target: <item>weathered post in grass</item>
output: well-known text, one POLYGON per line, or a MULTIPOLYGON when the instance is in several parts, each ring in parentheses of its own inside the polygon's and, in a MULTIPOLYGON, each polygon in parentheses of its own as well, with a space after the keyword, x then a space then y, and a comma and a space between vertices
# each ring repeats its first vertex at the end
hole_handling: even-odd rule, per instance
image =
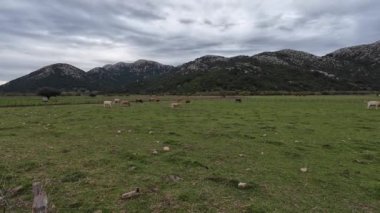
POLYGON ((48 202, 46 193, 44 192, 42 188, 42 184, 40 182, 37 182, 33 183, 33 198, 32 213, 47 213, 48 211, 48 202))

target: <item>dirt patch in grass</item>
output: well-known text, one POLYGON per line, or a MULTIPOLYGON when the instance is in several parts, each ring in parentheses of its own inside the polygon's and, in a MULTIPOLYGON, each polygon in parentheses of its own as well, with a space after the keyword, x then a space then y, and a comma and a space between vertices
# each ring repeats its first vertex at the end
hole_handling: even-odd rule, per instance
POLYGON ((271 145, 280 146, 284 145, 284 143, 280 141, 269 140, 265 140, 267 141, 264 141, 264 143, 271 144, 271 145))
POLYGON ((182 136, 180 134, 172 131, 171 131, 167 133, 168 135, 175 136, 182 136))
POLYGON ((333 146, 329 144, 324 144, 323 143, 322 148, 327 149, 333 149, 333 146))

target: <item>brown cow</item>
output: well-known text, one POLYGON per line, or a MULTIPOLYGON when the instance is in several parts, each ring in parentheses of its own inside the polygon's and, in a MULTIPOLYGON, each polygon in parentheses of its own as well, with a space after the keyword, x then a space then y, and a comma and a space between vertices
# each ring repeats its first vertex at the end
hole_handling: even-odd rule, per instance
POLYGON ((129 107, 130 106, 130 102, 127 100, 122 100, 121 103, 122 106, 128 106, 129 107))
POLYGON ((149 100, 149 102, 159 102, 160 101, 159 98, 153 97, 152 96, 149 100))

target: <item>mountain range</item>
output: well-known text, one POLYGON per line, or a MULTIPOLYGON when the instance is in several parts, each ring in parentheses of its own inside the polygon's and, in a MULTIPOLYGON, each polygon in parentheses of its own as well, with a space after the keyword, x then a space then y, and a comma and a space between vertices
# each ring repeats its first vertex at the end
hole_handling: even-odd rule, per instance
POLYGON ((355 91, 359 90, 380 91, 380 41, 374 43, 339 49, 324 56, 317 56, 305 52, 287 49, 273 52, 265 52, 251 56, 243 56, 227 57, 207 55, 178 66, 165 65, 153 61, 141 60, 131 63, 121 62, 94 68, 86 72, 69 64, 59 63, 43 67, 29 74, 11 81, 4 85, 0 86, 0 92, 34 92, 43 87, 51 87, 66 91, 73 91, 81 89, 95 91, 141 93, 189 93, 209 91, 326 91, 334 90, 339 91, 355 91))

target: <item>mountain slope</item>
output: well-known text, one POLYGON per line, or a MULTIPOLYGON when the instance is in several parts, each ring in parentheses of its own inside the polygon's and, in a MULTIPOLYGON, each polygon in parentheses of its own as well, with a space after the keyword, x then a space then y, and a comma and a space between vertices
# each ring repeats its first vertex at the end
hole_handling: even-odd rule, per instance
POLYGON ((347 48, 343 48, 338 50, 323 57, 324 61, 330 61, 330 66, 331 67, 323 67, 326 69, 330 68, 329 72, 336 75, 345 80, 351 81, 362 89, 380 90, 380 41, 374 43, 365 45, 361 45, 347 48), (337 62, 335 65, 331 65, 332 60, 337 62))
POLYGON ((158 79, 152 80, 133 92, 143 91, 148 92, 165 92, 190 93, 201 91, 233 91, 237 90, 250 91, 276 91, 280 90, 291 91, 310 91, 333 90, 354 90, 359 88, 352 85, 347 81, 343 81, 333 75, 323 71, 315 71, 312 66, 315 61, 319 60, 319 57, 298 52, 291 52, 287 51, 264 53, 250 57, 246 56, 240 56, 215 60, 209 60, 209 58, 200 58, 176 68, 176 72, 167 74, 158 79))
POLYGON ((274 52, 264 52, 250 57, 246 56, 240 56, 229 58, 217 56, 206 56, 187 63, 176 68, 176 72, 151 81, 143 87, 137 89, 133 92, 143 91, 148 92, 169 92, 190 93, 198 91, 244 90, 247 91, 264 91, 268 90, 273 91, 283 90, 288 91, 297 91, 350 90, 380 90, 380 42, 367 45, 363 45, 341 49, 322 57, 316 56, 305 52, 286 49, 274 52))
POLYGON ((116 91, 125 90, 126 85, 134 83, 138 83, 143 81, 169 72, 175 68, 173 66, 165 65, 152 61, 143 60, 139 60, 133 63, 127 63, 121 62, 111 65, 106 65, 102 67, 98 67, 91 70, 87 73, 87 77, 89 78, 89 82, 91 89, 107 91, 116 91))
POLYGON ((26 92, 35 91, 42 87, 53 87, 58 89, 75 88, 83 88, 87 87, 87 81, 86 72, 80 69, 68 64, 61 63, 57 63, 43 67, 25 76, 16 79, 5 84, 0 87, 1 91, 8 92, 26 92))
POLYGON ((210 55, 204 56, 176 67, 145 60, 139 60, 133 63, 120 62, 115 64, 98 67, 86 72, 67 64, 56 64, 44 67, 30 74, 12 81, 0 87, 0 91, 13 92, 35 91, 40 87, 49 86, 64 90, 72 90, 83 88, 91 90, 139 93, 155 93, 159 92, 180 93, 192 93, 202 91, 277 91, 281 90, 288 91, 361 90, 380 90, 380 41, 372 44, 343 48, 321 57, 310 54, 305 52, 287 49, 273 52, 265 52, 252 56, 238 56, 230 58, 210 55))
POLYGON ((167 65, 163 65, 156 62, 143 60, 139 60, 133 63, 125 63, 121 62, 111 65, 106 65, 103 67, 97 67, 87 72, 68 64, 55 64, 44 67, 27 75, 11 81, 4 85, 0 86, 0 91, 7 92, 34 92, 43 87, 52 87, 57 89, 70 91, 79 89, 83 89, 103 91, 118 91, 123 90, 126 84, 141 82, 145 80, 171 71, 175 67, 167 65))

